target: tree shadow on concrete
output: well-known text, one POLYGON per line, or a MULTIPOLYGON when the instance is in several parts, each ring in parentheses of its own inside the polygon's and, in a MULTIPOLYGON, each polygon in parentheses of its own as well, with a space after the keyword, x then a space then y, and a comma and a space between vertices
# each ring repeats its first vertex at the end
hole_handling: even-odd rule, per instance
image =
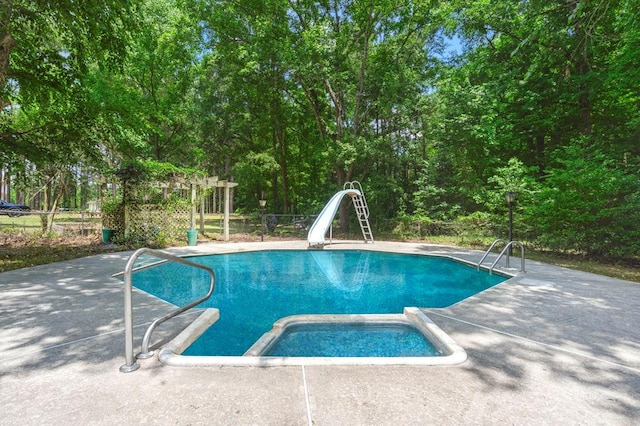
POLYGON ((447 309, 427 311, 435 322, 456 337, 468 353, 470 362, 466 367, 489 388, 500 387, 518 392, 531 374, 544 376, 559 384, 566 383, 569 389, 579 387, 595 396, 586 396, 590 403, 630 419, 640 416, 640 335, 635 307, 640 304, 640 285, 634 283, 557 267, 545 267, 541 271, 525 274, 507 281, 447 309))
MULTIPOLYGON (((72 363, 79 363, 89 366, 98 362, 120 358, 124 359, 124 335, 123 282, 111 275, 122 271, 129 253, 112 253, 8 272, 0 275, 2 296, 0 306, 3 313, 0 319, 0 376, 44 369, 52 369, 72 363)), ((175 309, 173 305, 134 289, 133 296, 134 316, 134 350, 139 347, 146 326, 142 326, 175 309)), ((160 326, 152 338, 153 347, 174 336, 194 318, 194 313, 188 313, 160 326)))

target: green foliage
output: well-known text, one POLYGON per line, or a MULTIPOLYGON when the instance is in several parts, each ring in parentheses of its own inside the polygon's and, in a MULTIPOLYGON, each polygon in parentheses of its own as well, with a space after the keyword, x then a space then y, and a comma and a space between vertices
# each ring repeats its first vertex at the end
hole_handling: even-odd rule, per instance
MULTIPOLYGON (((157 183, 164 183, 168 185, 176 185, 175 178, 191 178, 203 175, 202 172, 192 169, 178 167, 173 164, 147 160, 145 161, 125 161, 118 168, 105 170, 105 175, 114 177, 119 185, 121 200, 115 204, 124 203, 128 204, 140 202, 162 204, 169 206, 186 202, 183 199, 172 193, 164 194, 157 183)), ((115 200, 110 197, 106 200, 115 200)))
POLYGON ((128 0, 108 0, 97 3, 65 0, 53 2, 16 0, 3 3, 0 9, 2 20, 0 27, 0 39, 2 43, 0 50, 0 142, 5 156, 11 153, 41 164, 51 160, 65 160, 68 164, 89 158, 95 161, 99 158, 93 118, 94 107, 87 103, 86 76, 89 68, 94 64, 116 71, 123 62, 129 34, 137 28, 137 6, 128 0))
POLYGON ((363 184, 373 217, 383 221, 399 217, 398 235, 423 235, 459 229, 477 232, 479 241, 486 232, 504 235, 507 209, 504 192, 519 192, 514 214, 516 234, 552 248, 608 255, 633 255, 638 252, 636 231, 626 226, 638 210, 637 176, 640 153, 637 142, 640 123, 639 11, 634 1, 578 2, 519 2, 476 0, 465 2, 328 0, 324 2, 163 0, 87 2, 14 0, 0 5, 2 21, 0 59, 0 161, 10 172, 13 193, 25 192, 34 176, 53 177, 57 169, 73 170, 76 166, 116 169, 126 196, 156 202, 168 196, 146 186, 149 182, 170 180, 174 176, 214 175, 240 183, 234 195, 234 209, 251 212, 264 191, 271 210, 278 213, 317 213, 344 181, 359 180, 363 184), (455 36, 463 42, 462 55, 448 54, 446 36, 455 36))
POLYGON ((585 150, 578 142, 570 146, 557 152, 557 165, 548 171, 545 187, 536 196, 536 201, 528 210, 528 219, 534 224, 539 243, 557 250, 573 251, 602 256, 640 256, 640 229, 635 225, 640 219, 640 181, 637 174, 625 169, 621 163, 613 161, 597 150, 585 150))
POLYGON ((144 173, 148 175, 148 180, 167 181, 177 177, 187 177, 191 178, 196 177, 205 177, 206 173, 194 168, 180 167, 170 163, 151 160, 146 160, 140 163, 144 169, 144 173))
POLYGON ((110 197, 108 198, 104 198, 101 204, 101 212, 104 214, 115 214, 118 210, 122 204, 122 201, 116 198, 110 197))
POLYGON ((419 180, 417 184, 420 189, 413 194, 416 207, 416 213, 426 215, 441 220, 445 220, 455 218, 460 211, 460 206, 451 200, 446 189, 433 184, 423 183, 419 180))
POLYGON ((234 168, 234 174, 238 180, 243 183, 243 189, 247 192, 245 196, 252 208, 257 208, 258 204, 257 200, 267 195, 272 184, 271 179, 280 167, 273 156, 267 153, 248 153, 244 159, 236 164, 234 168))
POLYGON ((390 233, 393 238, 415 240, 429 240, 435 238, 447 237, 451 241, 456 240, 467 245, 475 245, 482 246, 488 240, 494 239, 496 234, 493 215, 483 212, 478 212, 465 216, 459 216, 456 220, 452 221, 434 220, 422 214, 418 213, 412 215, 400 214, 392 221, 393 225, 390 233))
POLYGON ((488 212, 495 213, 504 213, 508 207, 505 197, 507 192, 514 192, 517 194, 516 205, 527 206, 531 204, 535 195, 539 188, 539 184, 534 177, 537 173, 537 167, 527 167, 521 161, 516 158, 510 158, 506 166, 497 168, 494 175, 488 178, 488 186, 482 191, 477 194, 475 198, 477 202, 485 206, 488 212))

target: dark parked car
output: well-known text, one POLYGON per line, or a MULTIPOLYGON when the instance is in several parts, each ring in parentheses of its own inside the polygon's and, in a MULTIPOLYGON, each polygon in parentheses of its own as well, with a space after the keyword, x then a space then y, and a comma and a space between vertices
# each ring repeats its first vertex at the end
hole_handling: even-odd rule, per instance
POLYGON ((11 216, 11 217, 24 215, 29 213, 30 207, 26 205, 6 202, 0 199, 0 214, 11 216))

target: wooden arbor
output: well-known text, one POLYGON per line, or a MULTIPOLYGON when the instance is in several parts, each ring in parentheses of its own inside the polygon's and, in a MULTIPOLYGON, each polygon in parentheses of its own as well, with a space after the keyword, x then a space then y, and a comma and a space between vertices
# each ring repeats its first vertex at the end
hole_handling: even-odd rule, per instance
MULTIPOLYGON (((205 197, 201 195, 211 188, 224 188, 224 240, 229 242, 229 220, 231 207, 231 189, 239 185, 237 183, 224 180, 219 180, 217 176, 209 177, 192 178, 184 176, 173 176, 169 182, 154 182, 148 186, 162 189, 163 197, 167 198, 172 191, 178 190, 182 199, 190 200, 187 208, 168 211, 158 204, 145 204, 144 200, 150 197, 138 194, 137 198, 141 198, 140 202, 129 204, 120 204, 116 210, 108 213, 103 210, 103 227, 116 230, 127 238, 153 239, 161 233, 177 238, 184 235, 185 230, 195 230, 198 207, 200 211, 199 222, 199 233, 204 234, 204 227, 205 197)), ((114 194, 116 189, 112 186, 114 194)))
MULTIPOLYGON (((218 180, 217 176, 204 178, 188 179, 188 182, 183 183, 190 186, 191 215, 190 216, 190 229, 196 229, 197 197, 197 193, 198 189, 205 191, 210 188, 224 188, 224 209, 223 218, 224 242, 230 241, 229 232, 230 202, 230 194, 231 188, 238 186, 238 183, 225 180, 218 180)), ((200 213, 199 222, 200 222, 199 231, 202 235, 204 232, 204 213, 205 209, 204 202, 204 197, 200 197, 200 204, 199 209, 200 213)))

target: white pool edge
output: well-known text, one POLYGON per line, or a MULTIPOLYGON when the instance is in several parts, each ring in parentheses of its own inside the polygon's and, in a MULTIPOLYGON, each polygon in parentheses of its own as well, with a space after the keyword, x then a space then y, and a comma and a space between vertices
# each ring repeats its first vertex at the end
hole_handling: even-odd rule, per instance
MULTIPOLYGON (((311 365, 454 365, 463 363, 467 358, 467 352, 460 346, 418 308, 406 307, 403 314, 357 314, 335 315, 310 315, 285 317, 274 324, 276 329, 291 323, 298 323, 306 317, 312 321, 314 316, 316 321, 331 319, 336 322, 354 321, 393 322, 407 322, 419 329, 436 348, 448 355, 417 357, 273 357, 245 355, 241 356, 186 356, 180 354, 191 344, 210 326, 219 319, 219 311, 214 308, 207 309, 177 336, 160 350, 158 356, 160 361, 166 365, 184 367, 244 366, 265 367, 311 365)), ((270 336, 271 331, 264 334, 264 341, 258 340, 247 353, 260 353, 267 347, 275 336, 270 336)))

